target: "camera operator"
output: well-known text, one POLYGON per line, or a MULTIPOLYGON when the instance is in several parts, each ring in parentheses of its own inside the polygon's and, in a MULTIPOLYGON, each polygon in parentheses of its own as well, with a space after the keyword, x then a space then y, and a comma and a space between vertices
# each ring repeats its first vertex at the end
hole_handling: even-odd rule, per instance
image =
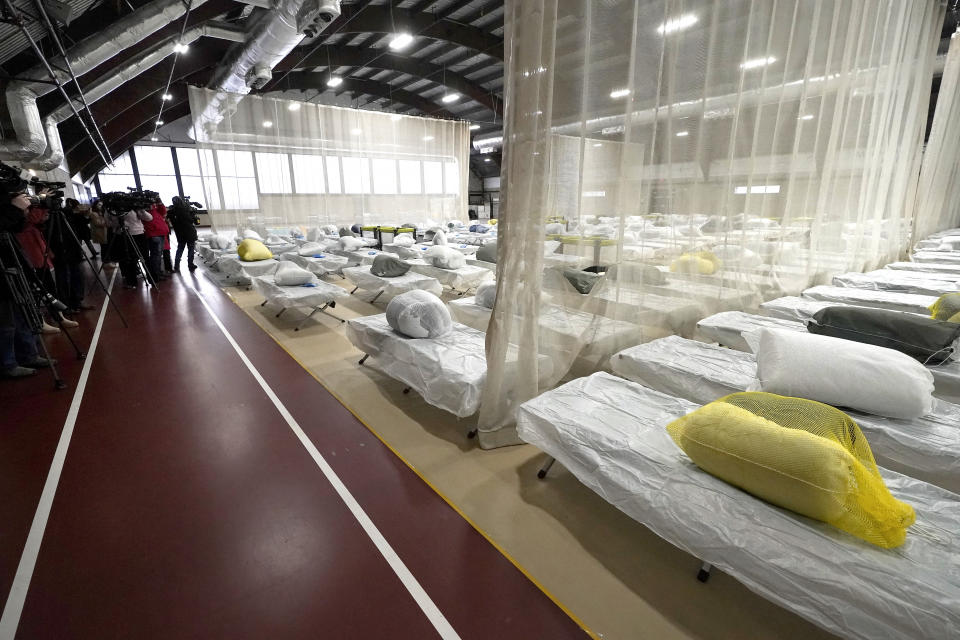
MULTIPOLYGON (((26 214, 26 221, 22 230, 16 234, 24 258, 28 261, 28 266, 34 270, 38 280, 47 291, 52 292, 57 290, 52 273, 53 268, 52 253, 48 248, 43 230, 50 213, 45 209, 31 205, 26 214)), ((57 311, 57 317, 53 319, 66 328, 76 328, 79 323, 66 319, 57 311)), ((59 333, 59 329, 50 325, 44 320, 43 333, 59 333)))
POLYGON ((179 272, 180 263, 185 247, 187 250, 187 260, 188 268, 192 273, 197 267, 194 262, 195 245, 198 236, 195 224, 196 218, 193 209, 179 197, 175 196, 172 201, 172 205, 167 214, 170 223, 176 235, 177 241, 177 249, 173 268, 173 272, 179 272))
MULTIPOLYGON (((38 355, 36 340, 29 327, 21 309, 16 304, 5 277, 0 280, 0 378, 21 378, 34 375, 37 368, 50 367, 53 362, 38 355)), ((18 190, 11 192, 4 192, 0 198, 0 232, 15 234, 21 231, 25 223, 25 213, 30 205, 30 199, 25 190, 18 190)), ((12 268, 20 263, 19 256, 4 243, 0 250, 0 257, 7 268, 12 268)))
MULTIPOLYGON (((119 218, 122 224, 136 244, 142 256, 149 255, 149 247, 143 223, 153 220, 151 214, 144 209, 134 209, 122 214, 119 218)), ((137 265, 138 257, 136 251, 124 242, 118 241, 113 248, 120 258, 120 266, 125 288, 134 290, 138 285, 137 274, 138 276, 137 265)), ((116 225, 115 219, 112 215, 109 223, 116 225)))
POLYGON ((149 253, 148 264, 154 281, 158 281, 163 278, 169 277, 164 274, 162 266, 162 258, 164 246, 169 230, 166 220, 166 209, 157 196, 151 206, 149 214, 152 218, 143 224, 145 234, 149 244, 149 253))
POLYGON ((89 238, 89 229, 86 218, 77 210, 79 202, 71 198, 67 198, 63 210, 62 223, 69 224, 74 234, 60 225, 53 225, 52 232, 48 234, 50 248, 53 253, 53 260, 58 296, 68 307, 68 312, 73 313, 94 308, 82 302, 86 286, 85 278, 81 267, 84 258, 81 243, 84 237, 89 238))

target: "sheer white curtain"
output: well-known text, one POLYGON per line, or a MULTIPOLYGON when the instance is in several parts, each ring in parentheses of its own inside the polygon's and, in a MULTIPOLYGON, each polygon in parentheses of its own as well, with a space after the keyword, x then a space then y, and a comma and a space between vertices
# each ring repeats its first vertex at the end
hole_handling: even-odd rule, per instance
MULTIPOLYGON (((215 157, 214 173, 204 172, 204 177, 216 179, 222 198, 222 206, 210 206, 213 224, 221 228, 252 227, 265 231, 333 224, 337 226, 363 225, 438 224, 453 220, 467 220, 469 123, 318 105, 295 101, 247 96, 241 99, 235 113, 224 118, 215 129, 201 128, 193 130, 199 147, 215 157)), ((212 94, 209 90, 190 88, 191 113, 202 113, 212 94)))
POLYGON ((841 271, 866 268, 896 258, 907 246, 934 60, 944 11, 943 2, 886 0, 619 0, 506 0, 507 79, 497 302, 488 330, 488 377, 480 417, 480 443, 487 448, 517 442, 511 423, 515 406, 565 377, 605 367, 613 350, 672 333, 692 336, 698 319, 721 310, 755 308, 762 300, 798 292, 841 271))
POLYGON ((960 64, 960 39, 955 32, 951 38, 927 146, 924 153, 917 195, 914 224, 914 241, 922 240, 934 232, 960 226, 960 64))

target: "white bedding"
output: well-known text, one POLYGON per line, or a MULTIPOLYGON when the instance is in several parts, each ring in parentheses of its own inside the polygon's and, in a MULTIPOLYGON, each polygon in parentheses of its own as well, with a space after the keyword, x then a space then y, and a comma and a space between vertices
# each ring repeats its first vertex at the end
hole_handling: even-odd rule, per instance
POLYGON ((331 254, 318 254, 324 257, 309 256, 302 256, 295 252, 289 252, 278 257, 282 261, 289 261, 320 276, 332 273, 338 273, 349 264, 348 259, 342 256, 331 254))
POLYGON ((467 265, 458 269, 444 269, 418 261, 410 262, 412 271, 435 279, 443 285, 459 291, 465 291, 476 288, 481 283, 494 277, 494 273, 488 269, 478 266, 467 265))
POLYGON ((911 255, 912 261, 923 263, 960 264, 960 252, 936 251, 916 251, 911 255))
POLYGON ((256 277, 252 279, 253 288, 264 297, 267 302, 279 305, 284 308, 299 307, 313 308, 322 306, 341 298, 350 296, 344 289, 316 278, 309 284, 314 286, 281 286, 276 283, 273 275, 256 277))
POLYGON ((276 269, 279 264, 278 260, 274 258, 259 261, 247 262, 240 260, 238 256, 234 255, 232 256, 222 256, 217 263, 218 270, 228 276, 237 276, 242 274, 250 278, 272 274, 276 269))
POLYGON ((922 295, 889 291, 880 291, 821 285, 807 289, 801 294, 805 298, 825 302, 836 302, 856 306, 887 309, 915 313, 923 315, 929 315, 929 307, 936 301, 937 296, 922 295))
POLYGON ((915 272, 925 274, 929 274, 933 277, 955 280, 960 280, 960 263, 956 264, 946 264, 931 262, 927 263, 902 261, 886 264, 885 269, 903 271, 915 272))
POLYGON ((361 289, 372 291, 381 292, 389 298, 414 289, 423 289, 438 296, 442 294, 442 285, 434 278, 411 271, 401 276, 388 278, 371 274, 371 265, 343 268, 343 275, 361 289))
POLYGON ((960 291, 956 281, 952 281, 930 276, 925 277, 914 272, 888 269, 881 269, 875 271, 864 273, 851 272, 838 275, 833 278, 833 284, 840 287, 864 289, 869 290, 899 292, 903 293, 936 296, 960 291))
MULTIPOLYGON (((404 383, 420 394, 430 404, 460 417, 470 416, 478 411, 486 374, 485 333, 455 322, 450 333, 439 338, 427 339, 407 338, 395 332, 387 323, 385 313, 347 321, 346 335, 355 347, 371 357, 368 363, 389 376, 404 383)), ((550 368, 547 358, 540 358, 541 373, 549 376, 550 368)))
POLYGON ((894 496, 915 508, 918 522, 908 531, 906 544, 891 551, 872 546, 832 527, 772 506, 698 469, 672 441, 664 428, 669 422, 697 408, 694 404, 603 373, 571 381, 520 406, 517 429, 521 438, 559 460, 578 479, 610 503, 679 548, 723 570, 756 593, 841 636, 866 640, 944 640, 955 637, 960 621, 960 496, 919 480, 881 469, 884 479, 894 496))
POLYGON ((824 308, 832 306, 844 306, 843 303, 821 301, 793 296, 786 296, 762 303, 760 307, 763 312, 772 317, 804 322, 808 321, 814 314, 824 308))
MULTIPOLYGON (((656 390, 702 404, 712 401, 730 393, 748 390, 756 378, 756 361, 754 355, 673 336, 629 348, 613 356, 610 367, 617 374, 656 390)), ((861 427, 869 442, 879 464, 960 493, 960 406, 937 399, 931 414, 912 420, 887 418, 844 409, 861 427)))

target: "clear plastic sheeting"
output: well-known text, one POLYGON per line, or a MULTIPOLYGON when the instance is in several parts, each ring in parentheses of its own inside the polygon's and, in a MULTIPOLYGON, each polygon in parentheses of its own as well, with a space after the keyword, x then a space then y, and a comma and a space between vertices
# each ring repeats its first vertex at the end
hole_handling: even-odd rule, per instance
POLYGON ((220 272, 229 276, 236 276, 241 275, 251 278, 272 274, 278 267, 279 261, 274 258, 258 261, 248 262, 240 260, 239 256, 235 254, 221 256, 217 263, 217 267, 220 272))
POLYGON ((598 495, 675 546, 724 571, 761 596, 842 637, 869 640, 951 639, 960 625, 960 553, 960 496, 938 487, 882 468, 880 472, 893 496, 915 508, 918 522, 908 530, 906 544, 894 550, 885 550, 863 542, 828 525, 776 508, 698 469, 669 438, 664 426, 697 408, 696 404, 602 373, 572 381, 521 406, 518 417, 519 437, 554 457, 598 495))
POLYGON ((815 313, 827 307, 848 304, 834 301, 823 301, 794 296, 786 296, 765 302, 760 305, 762 312, 772 317, 795 321, 806 322, 812 318, 815 313))
MULTIPOLYGON (((653 389, 704 405, 731 393, 750 390, 756 380, 756 360, 753 355, 678 337, 672 336, 622 351, 611 358, 611 367, 616 374, 653 389)), ((960 493, 960 406, 937 400, 931 414, 915 419, 895 419, 843 409, 860 425, 869 442, 878 463, 960 493)))
POLYGON ((909 262, 896 262, 885 265, 885 269, 912 272, 922 274, 929 274, 933 277, 945 279, 955 279, 960 281, 960 264, 952 264, 909 262))
POLYGON ((320 254, 313 256, 302 256, 295 252, 289 252, 281 255, 278 260, 285 261, 289 261, 313 273, 321 276, 333 273, 338 273, 349 264, 349 260, 342 256, 331 254, 320 254))
MULTIPOLYGON (((329 225, 348 228, 355 224, 392 226, 408 222, 425 225, 434 220, 467 220, 468 171, 470 137, 469 122, 402 115, 251 95, 236 97, 236 104, 213 129, 198 126, 191 130, 199 151, 198 183, 206 193, 190 195, 207 204, 213 226, 219 230, 252 228, 264 235, 273 231, 306 230, 329 225)), ((219 97, 209 89, 188 88, 193 122, 219 97)))
POLYGON ((343 269, 344 277, 354 283, 358 288, 369 291, 391 298, 402 293, 415 289, 421 289, 440 296, 443 290, 442 285, 434 278, 413 272, 408 272, 402 276, 394 277, 385 277, 372 275, 370 265, 351 267, 343 269))
POLYGON ((938 296, 904 293, 892 291, 859 289, 822 285, 804 290, 802 295, 806 298, 822 302, 847 304, 855 306, 878 308, 914 313, 922 315, 930 315, 929 308, 936 300, 938 296))
POLYGON ((916 272, 902 271, 891 269, 880 269, 865 273, 847 273, 834 276, 833 285, 844 287, 883 291, 891 291, 931 296, 938 296, 949 293, 960 291, 960 287, 957 283, 960 278, 954 280, 939 278, 932 276, 915 275, 916 272))
POLYGON ((911 256, 912 261, 918 263, 936 263, 952 265, 960 265, 960 252, 952 251, 915 251, 911 256))
MULTIPOLYGON (((553 304, 592 315, 595 321, 633 322, 661 332, 691 336, 697 320, 724 310, 752 310, 771 297, 796 294, 837 274, 876 268, 907 252, 934 64, 945 7, 942 2, 799 0, 692 3, 675 0, 594 3, 587 0, 508 0, 505 5, 505 105, 497 268, 498 296, 489 326, 490 379, 478 427, 481 445, 513 421, 516 407, 505 398, 533 398, 539 378, 541 292, 547 292, 553 304), (513 395, 507 395, 500 369, 511 346, 519 347, 520 372, 513 395), (597 285, 581 294, 562 278, 567 268, 601 276, 597 285), (559 242, 556 251, 545 257, 544 241, 559 242), (666 280, 652 279, 646 266, 656 269, 666 280)), ((550 353, 556 384, 575 363, 550 353)))
POLYGON ((321 307, 342 298, 346 298, 350 295, 338 286, 315 279, 309 285, 287 286, 281 286, 276 283, 273 276, 259 276, 252 279, 253 288, 264 297, 267 303, 271 303, 286 308, 298 307, 313 308, 321 307))
MULTIPOLYGON (((367 363, 392 378, 401 382, 419 393, 430 404, 462 418, 470 416, 477 412, 487 369, 484 347, 485 333, 455 322, 450 332, 438 338, 420 339, 403 337, 388 325, 385 314, 381 314, 347 321, 346 335, 355 347, 371 357, 367 363)), ((549 363, 544 363, 545 368, 549 370, 549 363)))

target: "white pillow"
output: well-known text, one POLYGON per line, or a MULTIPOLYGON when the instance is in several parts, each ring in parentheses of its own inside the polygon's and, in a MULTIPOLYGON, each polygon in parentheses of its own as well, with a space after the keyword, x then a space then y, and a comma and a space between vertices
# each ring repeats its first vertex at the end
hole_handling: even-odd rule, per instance
POLYGON ((300 247, 297 252, 300 256, 311 257, 316 255, 325 253, 324 247, 321 243, 315 242, 308 242, 300 247))
POLYGON ((243 234, 244 239, 254 239, 263 242, 263 239, 261 235, 255 231, 251 229, 246 229, 243 234))
POLYGON ((217 234, 210 237, 209 246, 214 249, 221 250, 225 250, 229 248, 232 242, 232 239, 222 234, 217 234))
POLYGON ((492 281, 488 281, 481 284, 477 287, 475 297, 475 303, 480 306, 491 309, 493 308, 496 296, 497 288, 496 282, 492 281))
POLYGON ((327 235, 337 235, 338 229, 336 225, 331 224, 327 224, 320 228, 323 233, 327 235))
POLYGON ((452 320, 449 310, 437 296, 420 289, 416 289, 399 295, 392 299, 386 308, 386 318, 389 325, 396 331, 408 337, 415 338, 435 338, 440 337, 450 332, 452 328, 452 320))
POLYGON ((297 286, 306 284, 315 281, 315 275, 291 262, 281 261, 278 266, 275 272, 275 283, 281 286, 297 286))
POLYGON ((276 235, 269 235, 264 242, 265 244, 274 245, 278 245, 284 243, 283 239, 276 235))
POLYGON ((402 233, 397 235, 394 239, 393 244, 397 246, 406 247, 411 246, 416 243, 415 239, 412 234, 408 233, 402 233))
POLYGON ((561 235, 566 233, 566 227, 561 223, 551 223, 546 225, 545 233, 549 235, 561 235))
POLYGON ((436 267, 451 270, 455 270, 466 266, 466 258, 462 253, 451 247, 443 245, 435 245, 424 252, 424 258, 436 267))
POLYGON ((931 413, 934 404, 933 393, 934 385, 932 373, 913 358, 892 349, 831 337, 781 329, 764 328, 743 335, 756 355, 759 390, 777 394, 803 398, 892 418, 913 419, 931 413))
POLYGON ((710 250, 722 263, 738 265, 744 268, 754 267, 762 263, 762 259, 758 254, 751 250, 734 244, 718 245, 710 250))
POLYGON ((447 241, 446 234, 441 230, 437 230, 433 237, 433 245, 446 245, 447 241))
POLYGON ((315 227, 308 230, 306 235, 306 239, 310 242, 314 242, 320 239, 323 235, 323 231, 318 227, 315 227))
POLYGON ((339 239, 340 246, 343 250, 350 251, 354 251, 359 249, 366 244, 359 238, 352 236, 344 236, 339 239))

